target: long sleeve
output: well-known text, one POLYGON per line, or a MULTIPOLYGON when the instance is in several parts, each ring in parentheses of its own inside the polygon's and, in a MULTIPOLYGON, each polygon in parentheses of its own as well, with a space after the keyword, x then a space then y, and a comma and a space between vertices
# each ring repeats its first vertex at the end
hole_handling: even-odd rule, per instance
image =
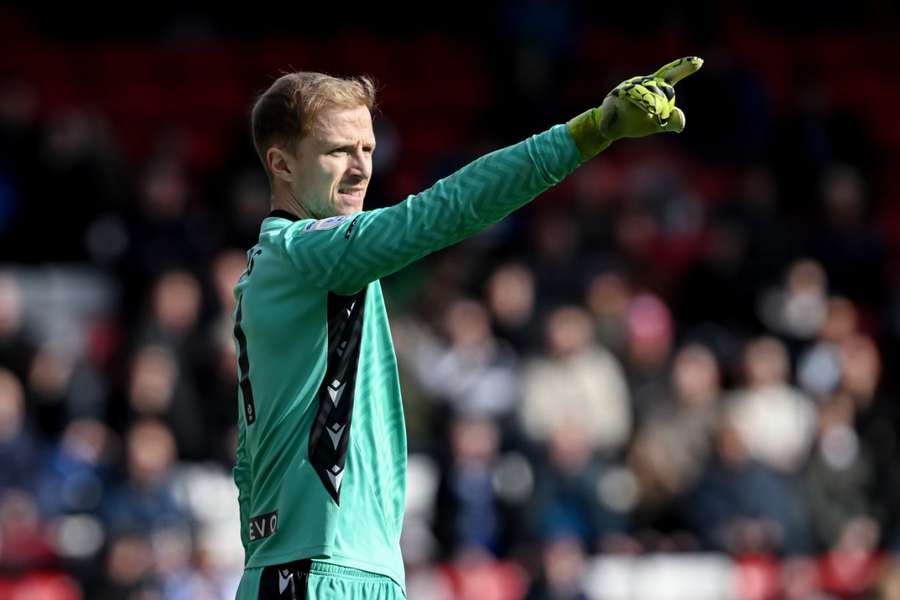
POLYGON ((391 207, 315 221, 301 220, 279 230, 279 244, 291 261, 313 285, 342 294, 354 293, 370 282, 398 270, 416 259, 469 237, 501 219, 567 177, 584 160, 566 126, 559 125, 514 145, 484 155, 451 175, 438 181, 430 188, 391 207))

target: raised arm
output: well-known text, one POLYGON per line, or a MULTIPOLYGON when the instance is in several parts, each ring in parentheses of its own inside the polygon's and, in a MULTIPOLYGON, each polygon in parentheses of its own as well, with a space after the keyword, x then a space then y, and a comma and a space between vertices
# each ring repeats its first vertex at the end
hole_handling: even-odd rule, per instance
POLYGON ((698 58, 688 57, 668 64, 651 76, 630 78, 612 90, 601 106, 589 110, 563 125, 559 125, 516 144, 484 155, 426 190, 391 207, 317 221, 305 220, 294 223, 282 231, 281 245, 300 272, 308 275, 310 282, 337 293, 352 294, 370 282, 398 270, 416 259, 471 236, 501 219, 565 178, 584 161, 596 155, 617 138, 640 137, 659 132, 680 132, 684 126, 684 113, 675 106, 674 83, 698 69, 703 62, 698 58))

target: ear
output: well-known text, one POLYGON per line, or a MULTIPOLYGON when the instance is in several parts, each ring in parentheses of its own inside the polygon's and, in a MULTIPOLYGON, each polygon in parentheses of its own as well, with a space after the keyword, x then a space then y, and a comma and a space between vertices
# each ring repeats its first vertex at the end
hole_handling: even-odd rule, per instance
POLYGON ((282 149, 276 146, 271 146, 266 152, 266 161, 273 178, 290 183, 293 179, 292 168, 291 162, 282 149))

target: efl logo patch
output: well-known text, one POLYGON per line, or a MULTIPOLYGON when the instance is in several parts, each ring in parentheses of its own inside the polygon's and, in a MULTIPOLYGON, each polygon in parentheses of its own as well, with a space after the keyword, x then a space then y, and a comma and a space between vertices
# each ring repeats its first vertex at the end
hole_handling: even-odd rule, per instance
POLYGON ((269 513, 250 518, 249 527, 249 541, 255 541, 270 536, 277 530, 278 520, 277 510, 269 513))
POLYGON ((341 216, 336 216, 314 221, 303 227, 302 231, 305 232, 329 230, 335 228, 348 219, 348 216, 340 215, 341 216))

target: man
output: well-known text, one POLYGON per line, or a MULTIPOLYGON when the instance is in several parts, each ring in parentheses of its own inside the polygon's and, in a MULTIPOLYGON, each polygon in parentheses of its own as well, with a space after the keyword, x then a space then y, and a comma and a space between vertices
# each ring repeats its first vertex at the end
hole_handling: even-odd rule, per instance
POLYGON ((617 139, 684 129, 684 115, 676 106, 672 84, 701 67, 702 60, 690 56, 668 64, 652 76, 632 78, 616 87, 599 106, 516 145, 485 155, 419 194, 388 208, 362 212, 376 142, 372 127, 373 83, 365 78, 339 79, 316 73, 291 73, 280 78, 258 98, 251 116, 254 143, 271 182, 273 211, 262 223, 258 244, 248 251, 248 266, 235 289, 235 336, 238 351, 240 419, 235 480, 238 486, 246 564, 237 599, 356 598, 405 598, 403 565, 399 545, 405 497, 406 438, 397 368, 379 278, 425 255, 477 233, 552 186, 617 139))

